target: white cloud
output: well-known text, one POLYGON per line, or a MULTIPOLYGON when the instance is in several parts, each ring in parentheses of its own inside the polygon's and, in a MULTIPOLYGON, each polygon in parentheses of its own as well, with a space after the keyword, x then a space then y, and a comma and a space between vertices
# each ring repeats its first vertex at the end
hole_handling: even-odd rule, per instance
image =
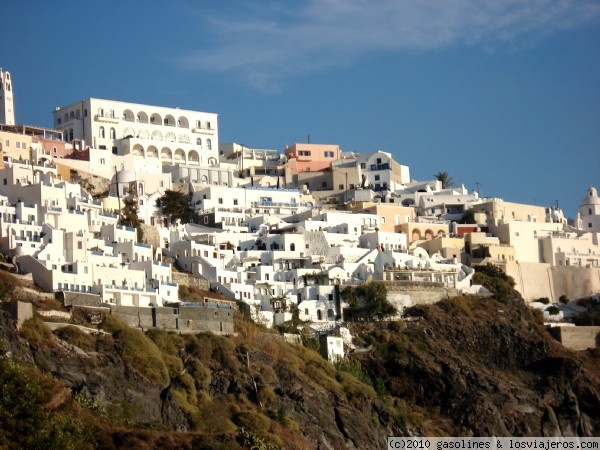
POLYGON ((372 52, 426 51, 456 45, 482 45, 486 48, 509 44, 518 45, 520 41, 536 39, 589 22, 598 20, 600 16, 600 3, 592 0, 377 0, 309 0, 305 2, 286 2, 286 6, 296 5, 293 11, 282 10, 280 4, 268 2, 242 15, 201 18, 213 34, 211 40, 217 42, 214 47, 198 51, 182 58, 182 63, 193 69, 238 74, 259 90, 271 90, 284 78, 307 72, 351 64, 372 52))

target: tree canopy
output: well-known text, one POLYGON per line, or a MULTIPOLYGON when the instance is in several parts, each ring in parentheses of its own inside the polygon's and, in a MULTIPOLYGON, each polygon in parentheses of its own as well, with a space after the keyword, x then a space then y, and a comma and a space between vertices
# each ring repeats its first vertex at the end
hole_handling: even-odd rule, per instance
POLYGON ((387 299, 387 290, 386 286, 383 282, 375 281, 363 284, 355 288, 350 286, 344 287, 341 291, 341 295, 349 304, 347 311, 347 316, 349 320, 363 321, 364 320, 382 320, 395 315, 399 312, 387 299))
POLYGON ((432 176, 434 176, 436 180, 440 181, 442 184, 442 189, 453 187, 455 184, 454 180, 447 171, 439 171, 432 176))
POLYGON ((159 199, 159 206, 161 207, 163 215, 168 217, 172 223, 178 220, 183 224, 191 222, 194 212, 191 206, 187 195, 177 191, 167 190, 159 199))

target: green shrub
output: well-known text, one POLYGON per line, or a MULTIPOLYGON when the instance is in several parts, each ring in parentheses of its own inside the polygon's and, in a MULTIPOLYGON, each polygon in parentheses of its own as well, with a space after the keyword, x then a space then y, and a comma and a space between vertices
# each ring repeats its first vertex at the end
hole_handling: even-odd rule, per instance
POLYGON ((51 402, 55 396, 59 395, 60 388, 52 379, 41 374, 34 368, 12 360, 0 354, 0 379, 3 385, 0 394, 0 448, 5 449, 13 448, 42 449, 81 449, 92 448, 93 429, 86 429, 74 415, 70 403, 51 410, 45 406, 51 402))
POLYGON ((265 431, 269 429, 270 423, 270 419, 264 415, 251 411, 244 411, 234 415, 233 422, 237 425, 246 429, 256 431, 265 431))
POLYGON ((161 386, 167 386, 169 379, 168 370, 160 351, 156 345, 140 331, 127 327, 115 332, 113 336, 115 340, 121 343, 122 349, 122 357, 127 369, 137 374, 151 383, 161 386))
POLYGON ((258 390, 258 392, 257 397, 259 401, 263 406, 264 407, 266 406, 277 397, 272 387, 268 385, 262 385, 258 390))
POLYGON ((469 298, 462 296, 458 296, 442 300, 439 304, 440 307, 446 311, 449 315, 454 316, 458 316, 473 317, 473 313, 471 301, 469 298))
POLYGON ((20 330, 23 337, 30 341, 35 342, 39 344, 46 344, 50 342, 52 338, 52 332, 46 325, 40 317, 34 316, 24 322, 20 330))
POLYGON ((96 339, 91 335, 74 326, 68 326, 66 327, 60 328, 54 331, 54 334, 59 338, 87 352, 96 351, 96 339))
POLYGON ((21 280, 7 272, 0 269, 0 300, 6 300, 10 299, 16 288, 23 286, 21 280))
POLYGON ((175 356, 179 356, 186 345, 182 337, 171 331, 162 330, 157 328, 151 328, 145 333, 157 346, 164 354, 175 356))
POLYGON ((200 362, 201 361, 196 360, 189 363, 190 364, 186 363, 187 369, 195 381, 197 389, 205 389, 209 387, 211 381, 212 375, 211 371, 200 362))

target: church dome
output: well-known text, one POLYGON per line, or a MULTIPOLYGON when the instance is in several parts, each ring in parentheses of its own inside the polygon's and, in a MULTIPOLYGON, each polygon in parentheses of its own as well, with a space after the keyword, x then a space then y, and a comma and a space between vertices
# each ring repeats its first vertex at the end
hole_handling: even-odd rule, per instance
POLYGON ((580 205, 580 207, 590 206, 593 205, 600 205, 600 199, 597 192, 596 188, 589 186, 591 187, 587 190, 586 195, 583 199, 580 205))

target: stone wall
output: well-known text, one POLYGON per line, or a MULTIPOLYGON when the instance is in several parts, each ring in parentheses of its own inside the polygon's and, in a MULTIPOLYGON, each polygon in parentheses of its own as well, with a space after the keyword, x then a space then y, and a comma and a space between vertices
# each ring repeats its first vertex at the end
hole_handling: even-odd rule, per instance
POLYGON ((549 328, 549 330, 552 336, 560 342, 566 347, 572 350, 584 350, 597 347, 600 343, 600 326, 561 326, 549 328))
POLYGON ((197 288, 208 291, 210 290, 210 282, 206 279, 193 276, 192 274, 172 271, 172 280, 180 285, 196 287, 197 288))
POLYGON ((32 305, 33 304, 19 301, 13 302, 0 302, 0 307, 4 310, 10 315, 11 319, 17 321, 17 329, 20 329, 23 323, 28 319, 33 317, 33 310, 32 305))
POLYGON ((388 292, 387 297, 388 301, 393 305, 401 312, 403 308, 423 304, 432 304, 449 297, 458 295, 459 293, 456 289, 448 288, 441 282, 428 283, 424 282, 404 281, 384 281, 388 292))
POLYGON ((102 303, 101 296, 94 294, 88 294, 71 292, 61 291, 56 291, 56 297, 58 300, 63 302, 64 306, 100 307, 102 303))
POLYGON ((519 291, 526 301, 531 301, 543 297, 547 297, 553 302, 557 302, 561 295, 566 295, 570 300, 592 296, 600 293, 600 268, 584 268, 568 266, 554 266, 542 263, 521 263, 507 266, 507 274, 513 277, 516 283, 515 288, 519 291))
POLYGON ((151 245, 155 249, 161 247, 160 236, 157 227, 147 224, 141 224, 140 226, 142 231, 143 237, 143 241, 151 245))
POLYGON ((233 321, 235 306, 232 302, 208 299, 204 302, 192 302, 176 307, 158 307, 160 308, 112 306, 110 312, 131 326, 144 329, 157 328, 182 332, 198 332, 209 331, 229 334, 234 333, 234 325, 233 321))

